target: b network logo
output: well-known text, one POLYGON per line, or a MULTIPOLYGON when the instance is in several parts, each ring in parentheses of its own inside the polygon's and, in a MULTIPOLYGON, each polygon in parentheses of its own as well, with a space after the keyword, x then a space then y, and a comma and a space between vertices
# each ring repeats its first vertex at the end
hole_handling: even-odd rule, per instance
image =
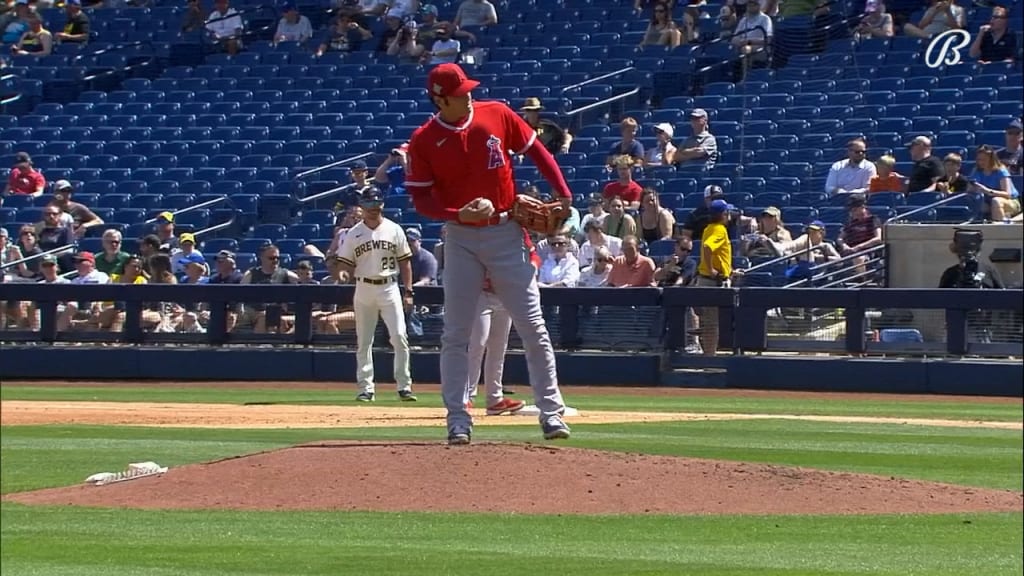
POLYGON ((970 44, 972 39, 970 33, 961 29, 950 29, 935 36, 928 45, 924 57, 926 66, 930 68, 938 68, 943 65, 955 65, 962 62, 961 51, 970 44))

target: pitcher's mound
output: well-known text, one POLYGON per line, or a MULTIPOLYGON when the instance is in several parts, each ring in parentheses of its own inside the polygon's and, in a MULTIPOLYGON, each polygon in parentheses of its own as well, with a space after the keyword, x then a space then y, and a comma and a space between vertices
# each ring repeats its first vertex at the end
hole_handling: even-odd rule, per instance
POLYGON ((892 478, 756 464, 630 454, 523 444, 480 443, 463 447, 449 447, 435 443, 336 443, 313 444, 172 469, 164 475, 104 486, 77 486, 9 495, 8 499, 23 503, 114 507, 269 510, 295 509, 314 510, 441 511, 549 514, 814 514, 937 513, 980 511, 1021 511, 1024 506, 1023 494, 892 478))

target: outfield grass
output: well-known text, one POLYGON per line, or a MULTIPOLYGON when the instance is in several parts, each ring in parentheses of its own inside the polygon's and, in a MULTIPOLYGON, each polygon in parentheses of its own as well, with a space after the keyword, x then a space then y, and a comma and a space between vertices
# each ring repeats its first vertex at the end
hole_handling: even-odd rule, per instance
MULTIPOLYGON (((849 416, 890 416, 894 417, 1000 421, 1024 421, 1024 403, 992 402, 911 401, 796 398, 697 396, 650 396, 611 394, 576 394, 569 386, 563 389, 568 403, 575 408, 598 410, 718 413, 807 414, 849 416)), ((92 401, 213 403, 259 403, 352 405, 355 393, 353 386, 339 384, 338 390, 205 388, 145 387, 56 387, 0 386, 0 400, 92 401)), ((398 404, 397 397, 389 384, 378 387, 377 404, 398 404)), ((417 392, 420 406, 442 407, 439 394, 417 392)), ((525 387, 516 387, 523 393, 527 392, 525 387)))
MULTIPOLYGON (((1024 569, 1024 513, 921 516, 616 516, 594 517, 415 513, 152 511, 23 506, 5 502, 0 508, 0 569, 3 575, 92 576, 103 574, 162 576, 315 575, 471 575, 544 574, 593 576, 636 574, 732 576, 805 575, 878 575, 977 576, 1021 574, 1024 569)), ((761 462, 883 474, 1022 491, 1024 432, 1007 430, 760 420, 575 426, 576 435, 564 446, 761 462)), ((77 483, 93 472, 121 470, 129 461, 149 460, 173 466, 327 439, 442 439, 445 430, 435 427, 409 428, 252 430, 79 426, 0 427, 0 489, 3 493, 77 483)), ((896 416, 1021 421, 1020 404, 964 404, 945 402, 819 401, 707 397, 571 396, 570 403, 585 409, 660 410, 896 416)), ((316 391, 4 387, 1 398, 125 401, 351 403, 350 392, 316 391)), ((541 441, 533 426, 486 426, 475 430, 476 440, 541 441)), ((421 405, 440 405, 436 395, 427 394, 421 405)), ((398 402, 388 394, 378 397, 382 403, 398 402)))
POLYGON ((1 556, 4 575, 91 576, 102 574, 168 576, 285 575, 481 575, 544 574, 592 576, 634 574, 725 576, 812 575, 982 576, 1021 573, 1022 519, 1020 514, 892 517, 557 517, 431 514, 192 512, 151 512, 91 509, 33 508, 4 504, 1 556))

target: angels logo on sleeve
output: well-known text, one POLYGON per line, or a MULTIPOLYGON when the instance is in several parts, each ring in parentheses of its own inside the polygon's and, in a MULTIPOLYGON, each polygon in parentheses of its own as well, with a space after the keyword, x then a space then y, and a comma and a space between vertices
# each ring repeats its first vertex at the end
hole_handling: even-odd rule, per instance
POLYGON ((505 166, 505 156, 502 147, 501 139, 496 136, 492 135, 488 138, 486 145, 489 151, 489 169, 494 169, 505 166))

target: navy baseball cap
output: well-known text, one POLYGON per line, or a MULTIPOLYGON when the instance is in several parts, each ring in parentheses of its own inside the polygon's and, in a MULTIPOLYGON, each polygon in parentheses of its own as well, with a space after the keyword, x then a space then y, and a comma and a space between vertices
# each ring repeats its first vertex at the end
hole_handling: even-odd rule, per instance
POLYGON ((722 199, 716 199, 711 203, 710 207, 711 213, 721 213, 734 210, 734 206, 730 204, 726 201, 722 199))
POLYGON ((383 196, 378 188, 374 187, 370 187, 365 189, 360 196, 359 202, 363 205, 369 205, 373 206, 383 204, 384 201, 383 196))
POLYGON ((297 8, 297 6, 295 2, 290 1, 286 1, 283 5, 282 7, 282 11, 286 12, 290 11, 298 9, 297 8))
POLYGON ((367 165, 365 161, 360 160, 354 161, 351 165, 350 170, 354 171, 357 170, 367 170, 367 165))

